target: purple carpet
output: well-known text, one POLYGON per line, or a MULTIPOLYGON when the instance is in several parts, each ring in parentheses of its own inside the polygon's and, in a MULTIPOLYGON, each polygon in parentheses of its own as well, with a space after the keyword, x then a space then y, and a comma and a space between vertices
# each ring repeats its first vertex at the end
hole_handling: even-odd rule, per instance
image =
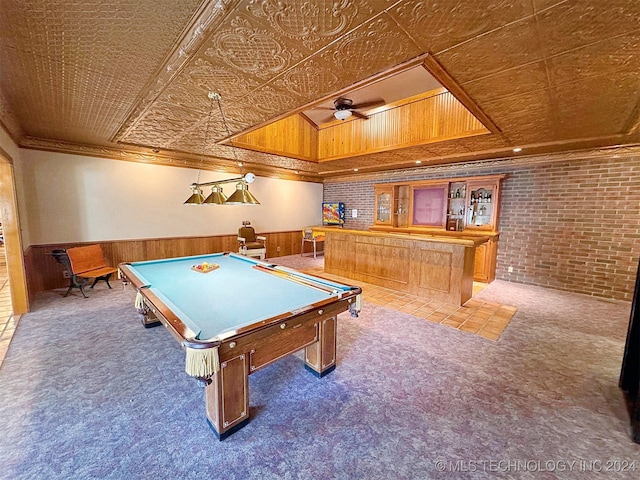
MULTIPOLYGON (((306 372, 299 356, 290 356, 250 376, 251 423, 220 443, 205 422, 203 390, 184 373, 184 352, 165 328, 143 329, 133 308, 134 292, 116 285, 112 291, 100 283, 85 300, 79 294, 63 299, 59 290, 38 294, 32 312, 22 317, 0 373, 0 479, 354 479, 505 478, 639 478, 640 446, 630 440, 628 416, 618 382, 631 304, 614 303, 569 293, 496 281, 478 295, 482 298, 519 308, 499 341, 491 341, 386 308, 367 304, 358 319, 342 313, 339 318, 337 370, 321 380, 306 372)), ((277 263, 300 266, 298 258, 282 257, 277 263)))

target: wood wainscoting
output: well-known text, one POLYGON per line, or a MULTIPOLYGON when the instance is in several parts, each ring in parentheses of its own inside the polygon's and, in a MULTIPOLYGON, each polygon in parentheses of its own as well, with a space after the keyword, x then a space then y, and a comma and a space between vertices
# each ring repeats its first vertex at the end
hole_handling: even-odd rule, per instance
MULTIPOLYGON (((64 249, 91 244, 98 244, 102 247, 107 263, 117 265, 122 262, 129 262, 205 254, 225 251, 238 252, 237 234, 203 237, 182 237, 92 242, 37 245, 30 246, 25 252, 25 265, 29 298, 33 298, 37 292, 51 289, 67 287, 70 281, 63 276, 63 268, 50 253, 55 249, 64 249)), ((301 230, 279 232, 259 232, 267 238, 267 259, 301 253, 301 230)))

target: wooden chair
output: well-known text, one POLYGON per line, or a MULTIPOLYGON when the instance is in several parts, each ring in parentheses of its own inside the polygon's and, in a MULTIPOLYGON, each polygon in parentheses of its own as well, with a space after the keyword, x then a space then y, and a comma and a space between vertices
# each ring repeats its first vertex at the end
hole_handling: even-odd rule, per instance
POLYGON ((309 242, 313 244, 313 255, 315 260, 317 253, 317 243, 323 243, 325 239, 324 234, 319 232, 315 232, 310 228, 306 228, 302 230, 302 237, 301 256, 304 256, 304 250, 305 242, 309 242))
POLYGON ((257 236, 253 227, 250 226, 250 222, 245 221, 242 226, 238 231, 239 253, 247 256, 258 257, 262 260, 264 260, 266 255, 266 237, 262 236, 257 236))
MULTIPOLYGON (((107 283, 108 289, 112 288, 109 282, 111 275, 119 270, 117 268, 107 265, 101 246, 97 244, 88 246, 76 247, 67 249, 65 253, 68 259, 68 266, 70 277, 70 285, 64 296, 66 297, 73 288, 79 288, 83 296, 87 298, 84 288, 89 279, 94 278, 91 288, 93 288, 99 280, 103 280, 107 283)), ((53 253, 57 260, 64 265, 64 260, 59 253, 53 253)))

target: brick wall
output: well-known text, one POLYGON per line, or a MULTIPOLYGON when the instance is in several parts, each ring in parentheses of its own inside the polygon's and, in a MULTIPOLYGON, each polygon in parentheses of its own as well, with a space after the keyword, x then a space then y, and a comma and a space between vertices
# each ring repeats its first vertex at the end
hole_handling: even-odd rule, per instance
POLYGON ((640 150, 634 154, 620 155, 615 153, 589 152, 582 155, 574 154, 528 165, 520 161, 488 162, 484 165, 466 164, 441 168, 398 171, 359 181, 325 181, 323 201, 343 201, 347 207, 345 228, 366 229, 373 225, 374 184, 378 183, 504 173, 508 176, 503 180, 499 229, 501 233, 498 250, 496 278, 608 298, 631 300, 640 253, 640 150), (352 218, 352 209, 357 209, 358 218, 352 218))

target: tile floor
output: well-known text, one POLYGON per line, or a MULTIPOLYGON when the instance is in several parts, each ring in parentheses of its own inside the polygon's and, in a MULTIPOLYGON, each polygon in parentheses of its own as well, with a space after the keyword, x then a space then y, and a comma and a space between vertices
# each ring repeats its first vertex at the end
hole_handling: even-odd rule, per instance
MULTIPOLYGON (((462 306, 459 306, 432 301, 386 288, 361 282, 355 282, 363 291, 363 301, 404 312, 420 318, 483 337, 490 340, 497 340, 500 336, 517 310, 515 307, 507 306, 485 301, 476 297, 476 294, 484 288, 486 284, 474 282, 473 297, 462 306)), ((323 265, 317 263, 305 267, 300 264, 297 268, 304 272, 321 276, 345 283, 354 283, 352 280, 337 276, 323 273, 323 265)))
POLYGON ((451 305, 440 302, 431 301, 380 287, 366 284, 362 287, 365 301, 401 311, 420 318, 473 334, 479 335, 490 340, 497 340, 517 310, 515 307, 506 306, 473 298, 468 301, 462 306, 451 305))
POLYGON ((10 290, 8 280, 4 245, 0 245, 0 366, 4 359, 7 351, 17 323, 17 319, 13 317, 10 290))

